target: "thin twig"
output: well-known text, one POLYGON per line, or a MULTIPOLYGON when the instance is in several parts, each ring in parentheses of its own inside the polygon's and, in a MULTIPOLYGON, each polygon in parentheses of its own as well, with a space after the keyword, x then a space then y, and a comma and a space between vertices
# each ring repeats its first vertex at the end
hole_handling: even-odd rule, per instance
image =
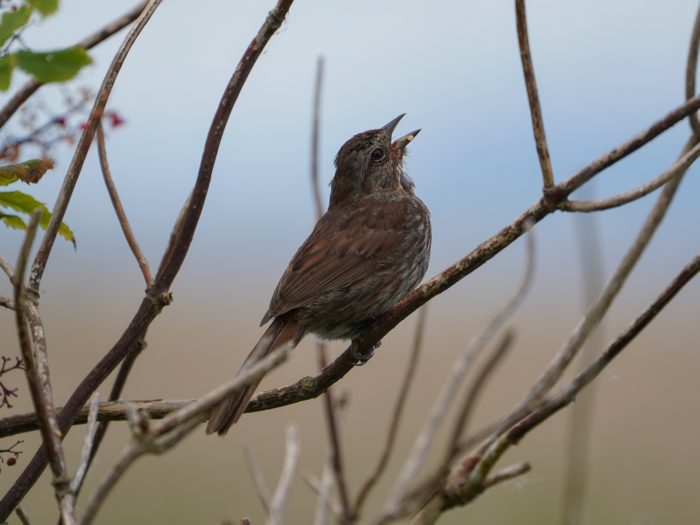
POLYGON ((102 125, 99 121, 96 130, 96 135, 100 165, 106 187, 119 222, 127 242, 140 268, 145 280, 147 288, 153 285, 153 279, 148 262, 143 254, 132 230, 122 204, 112 177, 107 157, 104 133, 102 125))
POLYGON ((320 499, 323 491, 328 490, 325 499, 327 507, 331 510, 338 520, 340 520, 342 514, 342 510, 339 501, 331 496, 330 489, 333 482, 333 475, 332 466, 329 460, 324 467, 323 476, 322 480, 318 480, 316 477, 307 475, 303 476, 303 480, 312 491, 313 491, 320 499), (322 485, 325 483, 331 486, 326 489, 322 485))
POLYGON ((531 231, 527 237, 527 244, 525 270, 522 278, 514 294, 506 303, 471 341, 463 355, 456 361, 450 374, 446 381, 442 391, 435 402, 425 425, 415 441, 408 458, 403 466, 382 512, 383 516, 391 516, 398 511, 411 483, 413 483, 417 473, 426 458, 429 447, 447 413, 448 409, 473 362, 497 332, 513 314, 524 298, 534 275, 535 253, 533 233, 531 231))
POLYGON ((530 111, 534 136, 543 179, 543 185, 545 193, 554 186, 554 177, 546 137, 536 81, 529 43, 526 17, 525 0, 515 0, 516 24, 520 54, 530 111))
POLYGON ((248 469, 253 480, 259 498, 267 514, 270 515, 270 507, 271 495, 262 471, 250 447, 246 445, 243 446, 244 456, 248 469))
POLYGON ((324 60, 322 56, 319 56, 317 62, 314 93, 313 100, 312 123, 311 152, 311 182, 315 208, 317 219, 323 215, 323 201, 320 188, 319 177, 319 151, 320 129, 320 112, 324 65, 324 60))
POLYGON ((495 485, 522 475, 530 471, 531 470, 531 466, 529 462, 521 462, 499 470, 486 479, 483 484, 485 488, 489 488, 495 485))
MULTIPOLYGON (((700 6, 695 17, 687 59, 686 66, 685 89, 685 95, 686 99, 690 99, 696 95, 696 78, 698 57, 700 45, 700 6)), ((689 123, 693 132, 696 136, 700 136, 700 122, 696 113, 689 114, 689 123)))
POLYGON ((270 512, 268 516, 268 525, 283 525, 283 511, 289 496, 299 462, 300 448, 298 428, 294 425, 290 425, 286 431, 286 448, 282 471, 276 488, 270 500, 270 512))
POLYGON ((361 508, 370 492, 385 470, 393 450, 399 427, 400 422, 417 367, 418 360, 423 346, 424 330, 426 322, 428 305, 424 305, 418 312, 412 349, 409 360, 395 404, 384 448, 376 466, 360 490, 353 510, 355 515, 359 515, 361 508))
MULTIPOLYGON (((324 466, 320 482, 318 484, 316 509, 315 511, 313 525, 325 525, 326 519, 326 510, 331 504, 331 490, 333 482, 333 478, 332 465, 328 461, 324 466)), ((338 511, 341 512, 339 505, 338 506, 338 511)), ((307 482, 311 485, 311 480, 307 482)))
POLYGON ((22 525, 31 525, 31 522, 21 506, 17 506, 16 510, 15 508, 15 513, 16 513, 22 525))
MULTIPOLYGON (((134 21, 144 9, 147 2, 142 2, 126 13, 108 24, 96 32, 80 41, 75 45, 89 49, 109 38, 134 21)), ((2 128, 16 111, 43 85, 35 80, 30 80, 16 92, 8 102, 0 110, 0 128, 2 128)))
POLYGON ((162 0, 149 0, 148 4, 141 12, 134 25, 130 30, 113 59, 100 87, 84 129, 77 145, 52 212, 51 218, 33 264, 29 281, 29 288, 38 294, 41 280, 60 225, 63 219, 92 141, 115 82, 125 60, 133 44, 160 4, 162 0))
POLYGON ((615 196, 603 199, 593 200, 567 200, 559 208, 566 211, 583 212, 590 212, 604 210, 620 206, 641 198, 654 191, 674 177, 679 173, 687 170, 690 166, 700 155, 700 144, 697 144, 684 154, 669 168, 656 178, 638 187, 615 196))
POLYGON ((3 296, 0 295, 0 306, 8 309, 13 310, 15 309, 15 305, 13 301, 10 298, 3 296))
POLYGON ((80 457, 80 462, 75 475, 70 483, 70 490, 74 498, 79 490, 87 473, 92 455, 92 450, 97 429, 97 419, 99 403, 99 392, 95 392, 90 402, 88 415, 87 428, 84 439, 83 446, 80 457))
POLYGON ((11 281, 13 280, 14 272, 10 263, 0 256, 0 268, 6 275, 10 280, 11 281))
POLYGON ((20 347, 32 400, 38 419, 43 443, 47 453, 53 476, 53 483, 56 497, 58 501, 62 520, 65 525, 75 524, 75 517, 60 434, 56 420, 47 367, 42 367, 37 363, 37 359, 45 359, 45 355, 40 352, 34 353, 31 333, 28 320, 24 280, 30 252, 39 222, 40 211, 36 210, 32 214, 18 258, 14 280, 14 300, 16 305, 15 314, 20 347))

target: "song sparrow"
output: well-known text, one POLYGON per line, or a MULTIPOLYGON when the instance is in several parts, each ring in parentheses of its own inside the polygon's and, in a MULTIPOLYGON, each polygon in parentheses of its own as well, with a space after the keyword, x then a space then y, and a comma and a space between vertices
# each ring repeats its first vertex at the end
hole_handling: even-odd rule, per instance
MULTIPOLYGON (((367 322, 387 311, 416 286, 424 276, 429 262, 431 242, 431 229, 428 209, 414 193, 414 183, 403 171, 405 148, 420 130, 415 130, 391 143, 392 132, 404 115, 400 115, 381 128, 357 134, 341 147, 335 160, 336 172, 332 181, 329 208, 291 260, 275 291, 260 325, 273 321, 242 366, 262 358, 274 349, 290 342, 295 346, 309 332, 326 339, 354 339, 362 332, 367 322)), ((206 431, 223 435, 244 411, 260 381, 224 401, 212 413, 206 431)))

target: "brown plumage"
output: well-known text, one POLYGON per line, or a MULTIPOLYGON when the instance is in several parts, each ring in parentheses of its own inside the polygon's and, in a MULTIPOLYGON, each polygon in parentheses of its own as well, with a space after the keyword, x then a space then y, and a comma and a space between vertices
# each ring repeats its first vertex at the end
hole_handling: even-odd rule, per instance
MULTIPOLYGON (((329 208, 291 260, 275 291, 261 324, 274 319, 242 366, 262 358, 273 350, 291 341, 294 346, 309 332, 326 339, 355 339, 368 322, 387 311, 416 286, 424 276, 428 266, 431 242, 431 229, 428 209, 413 191, 414 185, 403 169, 405 148, 420 130, 413 131, 391 143, 391 135, 403 114, 382 127, 355 135, 342 146, 336 158, 336 172, 332 182, 329 208)), ((223 435, 244 411, 260 381, 238 394, 224 401, 212 412, 206 431, 223 435)))

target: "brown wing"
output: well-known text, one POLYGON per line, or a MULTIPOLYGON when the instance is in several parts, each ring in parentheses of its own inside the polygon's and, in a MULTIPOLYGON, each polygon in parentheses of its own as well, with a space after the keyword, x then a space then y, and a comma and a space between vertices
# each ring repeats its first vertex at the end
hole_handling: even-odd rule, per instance
POLYGON ((402 245, 405 238, 404 221, 391 219, 404 216, 395 210, 388 210, 386 205, 369 209, 365 207, 328 213, 320 219, 313 231, 291 260, 272 297, 270 307, 262 322, 292 310, 312 303, 325 294, 351 286, 402 253, 406 248, 402 245))

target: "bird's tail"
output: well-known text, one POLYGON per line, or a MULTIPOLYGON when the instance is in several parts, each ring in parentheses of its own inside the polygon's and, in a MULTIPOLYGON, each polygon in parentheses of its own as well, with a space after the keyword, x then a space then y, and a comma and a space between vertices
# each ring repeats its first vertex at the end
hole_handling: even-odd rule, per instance
MULTIPOLYGON (((260 360, 276 349, 290 342, 296 347, 303 334, 302 330, 297 322, 282 318, 275 318, 243 363, 239 372, 254 363, 260 360)), ((262 379, 261 377, 243 390, 224 400, 212 410, 206 429, 207 435, 216 432, 220 435, 224 435, 232 425, 236 423, 245 410, 249 402, 262 379)))

